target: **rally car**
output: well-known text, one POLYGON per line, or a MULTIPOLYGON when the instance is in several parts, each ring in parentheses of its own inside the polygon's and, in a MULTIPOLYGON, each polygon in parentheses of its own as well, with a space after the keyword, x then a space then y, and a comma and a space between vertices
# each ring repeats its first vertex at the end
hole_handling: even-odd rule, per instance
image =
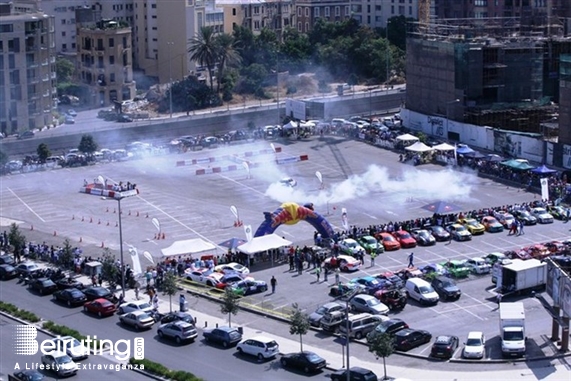
POLYGON ((472 235, 476 235, 483 234, 485 230, 485 226, 480 223, 475 219, 471 218, 466 218, 458 220, 459 223, 465 226, 472 235))

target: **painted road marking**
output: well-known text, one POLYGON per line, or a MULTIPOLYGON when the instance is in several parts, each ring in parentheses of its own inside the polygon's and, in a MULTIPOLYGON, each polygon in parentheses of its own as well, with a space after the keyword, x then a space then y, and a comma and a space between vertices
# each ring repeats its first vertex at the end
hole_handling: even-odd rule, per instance
POLYGON ((46 221, 37 213, 23 200, 10 188, 8 187, 7 189, 22 203, 25 207, 43 222, 45 223, 46 221))

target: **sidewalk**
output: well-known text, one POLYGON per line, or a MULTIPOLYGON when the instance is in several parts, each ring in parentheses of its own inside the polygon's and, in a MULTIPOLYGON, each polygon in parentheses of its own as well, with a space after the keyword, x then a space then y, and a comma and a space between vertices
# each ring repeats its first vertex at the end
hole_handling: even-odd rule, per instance
MULTIPOLYGON (((389 357, 387 361, 387 375, 393 378, 403 378, 415 381, 469 381, 486 379, 486 381, 509 381, 517 379, 530 380, 561 381, 571 381, 571 374, 569 370, 571 364, 566 358, 559 360, 554 360, 547 367, 545 363, 535 362, 523 362, 515 363, 512 369, 496 370, 486 370, 486 365, 482 365, 482 369, 477 371, 477 377, 474 370, 456 371, 429 370, 421 368, 391 366, 389 357)), ((335 352, 304 344, 304 350, 311 351, 326 359, 329 370, 341 368, 343 361, 341 351, 335 352)), ((381 380, 384 374, 382 358, 374 362, 374 355, 370 354, 365 360, 350 356, 350 367, 358 366, 369 369, 375 372, 381 380)), ((206 324, 210 327, 228 325, 227 320, 192 310, 190 312, 197 320, 197 328, 203 328, 206 324)), ((276 337, 281 353, 299 352, 300 348, 299 340, 286 337, 276 337)), ((244 338, 258 336, 265 333, 262 329, 246 326, 242 326, 244 338)), ((170 306, 168 299, 160 294, 159 312, 168 314, 170 306)), ((134 290, 126 290, 125 301, 135 300, 134 290)), ((178 309, 178 299, 175 295, 172 306, 174 311, 178 309)), ((140 292, 139 298, 146 298, 146 295, 140 292)), ((276 335, 268 332, 267 336, 274 337, 276 335)), ((87 284, 89 279, 82 279, 87 284)))

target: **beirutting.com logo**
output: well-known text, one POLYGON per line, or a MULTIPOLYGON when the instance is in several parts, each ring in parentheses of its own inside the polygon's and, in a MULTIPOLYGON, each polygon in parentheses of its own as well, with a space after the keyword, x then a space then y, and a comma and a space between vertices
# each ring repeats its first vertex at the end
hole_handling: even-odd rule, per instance
POLYGON ((29 356, 35 355, 39 352, 44 355, 54 352, 73 353, 86 350, 93 355, 107 355, 114 356, 117 361, 127 361, 132 357, 136 360, 140 360, 144 359, 144 338, 137 337, 133 339, 133 346, 130 340, 122 339, 114 341, 103 339, 97 339, 97 336, 88 336, 83 340, 77 340, 81 344, 78 346, 75 339, 71 338, 61 339, 61 336, 57 336, 56 339, 44 340, 41 342, 37 342, 37 331, 36 327, 29 325, 13 325, 14 329, 14 346, 15 354, 29 356))

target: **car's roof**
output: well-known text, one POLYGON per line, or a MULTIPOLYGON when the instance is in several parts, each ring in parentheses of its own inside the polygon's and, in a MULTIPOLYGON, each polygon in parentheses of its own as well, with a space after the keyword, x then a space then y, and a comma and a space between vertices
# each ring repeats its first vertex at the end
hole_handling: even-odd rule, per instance
POLYGON ((483 336, 483 332, 477 331, 472 331, 468 333, 468 339, 476 338, 477 339, 481 338, 483 336))
POLYGON ((276 341, 272 338, 271 338, 263 336, 256 336, 252 338, 249 339, 265 343, 270 343, 268 342, 276 341))
POLYGON ((226 332, 237 331, 237 329, 233 327, 225 326, 221 326, 216 329, 224 331, 226 332))
POLYGON ((449 343, 457 337, 450 335, 439 335, 435 340, 435 344, 447 344, 449 343))

